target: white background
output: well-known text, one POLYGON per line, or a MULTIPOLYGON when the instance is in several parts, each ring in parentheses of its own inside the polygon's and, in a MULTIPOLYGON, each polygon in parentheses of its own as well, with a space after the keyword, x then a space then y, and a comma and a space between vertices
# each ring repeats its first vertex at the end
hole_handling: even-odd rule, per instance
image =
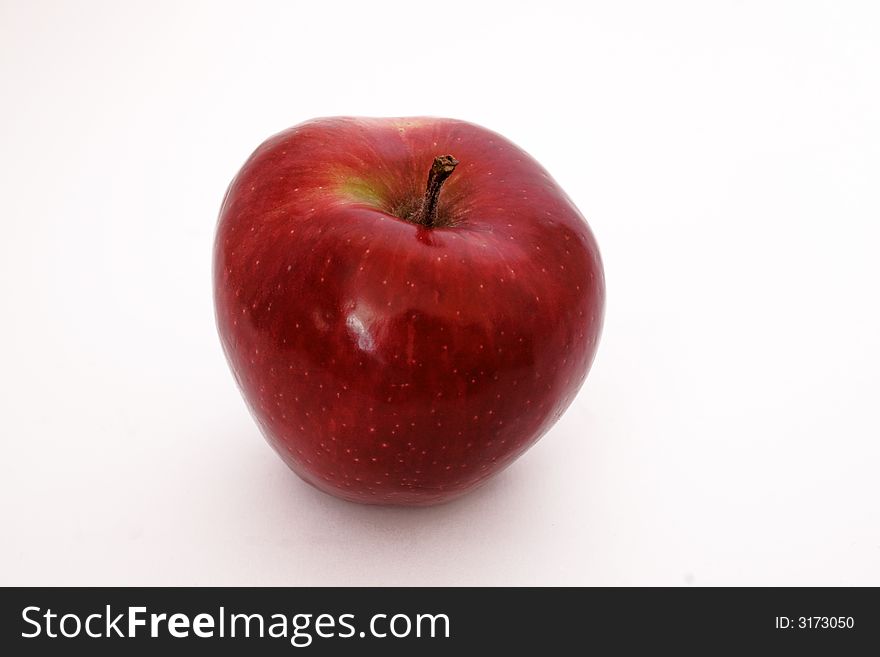
POLYGON ((0 3, 0 398, 0 580, 1 584, 218 585, 880 584, 880 260, 880 8, 872 2, 553 3, 423 2, 6 2, 0 3), (482 123, 527 148, 556 178, 590 220, 605 258, 608 289, 607 323, 594 370, 569 412, 535 448, 484 488, 454 504, 423 510, 360 507, 317 493, 292 475, 259 436, 223 359, 213 322, 209 260, 216 215, 227 184, 249 153, 267 136, 310 117, 335 114, 452 116, 482 123))

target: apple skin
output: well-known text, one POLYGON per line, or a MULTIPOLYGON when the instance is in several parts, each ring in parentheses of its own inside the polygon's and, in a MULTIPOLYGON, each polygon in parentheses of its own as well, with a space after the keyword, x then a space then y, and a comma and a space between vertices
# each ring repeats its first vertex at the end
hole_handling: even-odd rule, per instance
POLYGON ((579 390, 594 358, 603 318, 604 276, 597 244, 583 216, 537 161, 503 137, 476 125, 452 119, 336 117, 308 121, 269 138, 257 149, 234 178, 221 207, 214 249, 214 287, 216 318, 223 349, 250 410, 270 444, 297 475, 320 490, 357 503, 429 506, 467 493, 516 459, 556 422, 579 390), (420 203, 434 157, 451 153, 461 163, 441 189, 438 217, 449 224, 428 228, 400 219, 420 203))

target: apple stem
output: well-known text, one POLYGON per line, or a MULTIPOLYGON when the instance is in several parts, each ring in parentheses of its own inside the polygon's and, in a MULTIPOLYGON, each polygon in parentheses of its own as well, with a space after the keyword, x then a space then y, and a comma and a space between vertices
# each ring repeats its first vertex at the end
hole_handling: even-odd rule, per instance
POLYGON ((436 156, 429 173, 425 195, 417 209, 410 219, 414 223, 430 228, 434 227, 437 217, 437 206, 441 187, 460 162, 450 155, 436 156))

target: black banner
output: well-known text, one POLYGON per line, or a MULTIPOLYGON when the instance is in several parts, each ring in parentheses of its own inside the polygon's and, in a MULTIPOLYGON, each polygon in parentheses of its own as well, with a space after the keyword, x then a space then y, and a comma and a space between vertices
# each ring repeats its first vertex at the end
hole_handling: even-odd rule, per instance
POLYGON ((744 589, 593 589, 329 588, 42 588, 0 589, 3 654, 65 654, 72 649, 92 655, 202 654, 425 655, 472 654, 479 649, 516 654, 570 654, 597 649, 632 652, 646 648, 679 653, 711 654, 719 648, 755 651, 788 651, 848 654, 880 645, 880 602, 873 588, 744 589))

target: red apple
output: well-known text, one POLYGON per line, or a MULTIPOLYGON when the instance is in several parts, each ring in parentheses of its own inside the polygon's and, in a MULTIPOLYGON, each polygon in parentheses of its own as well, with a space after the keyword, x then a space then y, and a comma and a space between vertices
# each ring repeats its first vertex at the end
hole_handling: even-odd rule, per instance
POLYGON ((472 489, 515 460, 553 425, 576 395, 593 361, 603 317, 604 279, 598 247, 584 218, 546 171, 524 151, 496 133, 463 121, 428 118, 326 118, 308 121, 268 139, 251 155, 229 187, 220 212, 214 251, 214 287, 216 316, 223 348, 246 401, 269 442, 297 475, 322 490, 351 501, 380 504, 424 505, 447 501, 472 489))

